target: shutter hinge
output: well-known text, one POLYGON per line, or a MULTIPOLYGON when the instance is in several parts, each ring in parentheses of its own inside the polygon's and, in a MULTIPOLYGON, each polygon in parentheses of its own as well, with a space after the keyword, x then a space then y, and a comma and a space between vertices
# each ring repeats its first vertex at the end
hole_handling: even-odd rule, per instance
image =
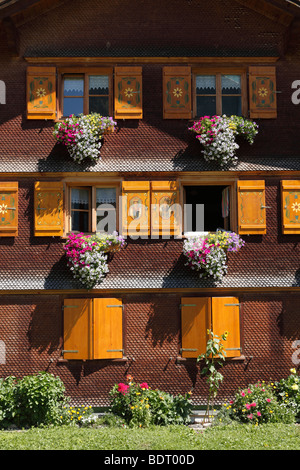
POLYGON ((108 305, 105 307, 110 308, 117 308, 115 307, 123 308, 124 307, 123 304, 121 305, 108 305))
POLYGON ((231 304, 224 304, 224 306, 241 306, 241 304, 239 303, 235 303, 231 304))
POLYGON ((181 348, 180 350, 180 354, 183 354, 181 353, 186 351, 190 352, 195 352, 197 351, 197 347, 196 349, 192 348, 181 348))
POLYGON ((124 349, 110 349, 112 350, 107 350, 107 352, 122 352, 123 355, 124 353, 124 349))
POLYGON ((230 351, 237 350, 242 351, 242 348, 225 348, 225 351, 230 351))
POLYGON ((180 304, 180 308, 185 307, 196 307, 196 304, 180 304))
POLYGON ((263 206, 262 204, 261 209, 266 208, 273 208, 270 206, 263 206))
POLYGON ((76 305, 66 305, 61 307, 63 308, 61 309, 70 308, 78 308, 78 306, 76 305))
POLYGON ((79 351, 77 350, 62 350, 62 354, 67 353, 79 353, 79 351))

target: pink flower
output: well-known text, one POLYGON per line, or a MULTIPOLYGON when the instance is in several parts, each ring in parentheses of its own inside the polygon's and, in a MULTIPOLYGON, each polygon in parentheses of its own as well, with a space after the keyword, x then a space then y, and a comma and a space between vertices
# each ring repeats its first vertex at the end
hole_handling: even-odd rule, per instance
POLYGON ((140 384, 140 386, 143 390, 144 387, 144 389, 148 389, 149 387, 147 383, 145 382, 144 382, 140 384))
POLYGON ((250 414, 246 416, 250 419, 253 419, 253 414, 250 414))
POLYGON ((256 403, 254 402, 249 406, 254 407, 256 406, 256 403))
POLYGON ((261 412, 258 411, 257 414, 258 418, 259 417, 261 416, 261 412))
POLYGON ((246 404, 245 406, 248 410, 252 407, 251 406, 250 404, 246 404))
POLYGON ((268 398, 265 400, 269 403, 272 401, 270 400, 272 399, 268 398))
POLYGON ((243 396, 245 396, 245 392, 243 391, 241 392, 241 396, 245 397, 243 396))
POLYGON ((249 395, 251 392, 251 390, 250 389, 247 390, 248 392, 249 395))
POLYGON ((118 386, 118 392, 122 393, 124 395, 127 391, 129 387, 129 386, 123 383, 119 383, 118 386))

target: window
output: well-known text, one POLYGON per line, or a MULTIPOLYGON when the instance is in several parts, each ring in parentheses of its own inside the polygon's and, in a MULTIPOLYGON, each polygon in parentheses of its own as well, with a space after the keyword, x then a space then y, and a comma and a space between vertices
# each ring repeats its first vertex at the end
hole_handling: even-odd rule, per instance
POLYGON ((64 359, 76 359, 80 360, 99 359, 123 359, 123 309, 122 300, 117 298, 93 298, 91 299, 65 299, 63 308, 64 314, 63 322, 64 336, 64 348, 62 352, 64 359))
POLYGON ((223 184, 225 185, 189 185, 183 186, 184 196, 184 230, 185 234, 192 232, 214 232, 218 229, 230 230, 232 225, 230 209, 231 203, 231 186, 223 184))
POLYGON ((182 340, 180 353, 183 358, 197 358, 200 354, 205 353, 207 340, 207 329, 212 330, 215 335, 220 336, 226 331, 229 333, 224 347, 228 357, 239 357, 241 353, 240 328, 240 320, 239 299, 235 297, 194 297, 190 298, 181 298, 181 334, 182 340))
POLYGON ((117 230, 117 186, 105 187, 100 187, 96 186, 82 186, 84 187, 75 186, 70 187, 70 206, 69 231, 76 232, 91 233, 89 232, 111 233, 117 230))
POLYGON ((245 94, 244 75, 240 72, 224 72, 226 71, 214 73, 196 72, 194 77, 195 85, 194 114, 195 116, 199 117, 207 115, 245 115, 246 111, 245 101, 242 96, 245 94))
POLYGON ((111 115, 112 111, 111 99, 112 83, 112 75, 110 70, 104 69, 100 72, 98 69, 82 73, 62 73, 61 77, 62 85, 61 115, 64 116, 94 113, 98 113, 104 116, 111 115))

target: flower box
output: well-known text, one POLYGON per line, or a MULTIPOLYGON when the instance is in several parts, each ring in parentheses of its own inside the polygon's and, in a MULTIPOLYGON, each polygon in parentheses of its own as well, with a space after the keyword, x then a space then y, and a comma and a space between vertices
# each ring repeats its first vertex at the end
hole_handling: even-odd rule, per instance
POLYGON ((237 164, 238 159, 236 155, 236 152, 239 146, 235 139, 239 136, 243 136, 249 144, 253 144, 255 136, 258 132, 258 125, 254 122, 239 116, 232 116, 228 117, 226 115, 222 116, 205 116, 194 122, 193 126, 188 129, 197 134, 196 137, 202 145, 203 147, 202 153, 206 161, 215 161, 221 165, 219 166, 225 166, 229 164, 237 164))

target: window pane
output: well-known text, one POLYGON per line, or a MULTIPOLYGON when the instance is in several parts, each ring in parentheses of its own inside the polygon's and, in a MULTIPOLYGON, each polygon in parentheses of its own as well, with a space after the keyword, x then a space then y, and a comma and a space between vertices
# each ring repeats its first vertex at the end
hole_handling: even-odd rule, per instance
POLYGON ((241 97, 239 96, 223 96, 222 99, 222 114, 226 114, 228 116, 233 115, 237 115, 241 116, 242 115, 241 106, 241 97))
POLYGON ((65 77, 64 80, 64 96, 74 96, 83 97, 84 87, 84 81, 83 77, 65 77))
POLYGON ((88 210, 89 208, 89 189, 72 188, 71 193, 71 209, 77 209, 88 210))
POLYGON ((71 231, 88 232, 89 230, 89 216, 88 212, 78 211, 71 211, 71 231))
POLYGON ((196 94, 215 94, 216 92, 216 77, 213 75, 197 75, 196 78, 196 94))
POLYGON ((241 76, 239 75, 222 75, 221 79, 222 87, 222 94, 240 94, 241 92, 241 76))
POLYGON ((90 76, 89 79, 89 94, 92 95, 108 95, 109 93, 109 77, 107 76, 90 76))
POLYGON ((109 114, 109 100, 108 96, 101 97, 97 96, 90 96, 89 99, 89 112, 92 113, 98 113, 103 116, 108 116, 109 114))
POLYGON ((209 115, 211 116, 216 114, 216 97, 214 96, 197 96, 196 101, 197 112, 197 116, 205 116, 209 115))
POLYGON ((83 98, 64 98, 63 109, 63 115, 66 116, 74 115, 78 115, 83 113, 83 98))
POLYGON ((111 233, 116 231, 116 188, 96 188, 96 198, 97 220, 96 219, 97 226, 97 231, 111 233))

